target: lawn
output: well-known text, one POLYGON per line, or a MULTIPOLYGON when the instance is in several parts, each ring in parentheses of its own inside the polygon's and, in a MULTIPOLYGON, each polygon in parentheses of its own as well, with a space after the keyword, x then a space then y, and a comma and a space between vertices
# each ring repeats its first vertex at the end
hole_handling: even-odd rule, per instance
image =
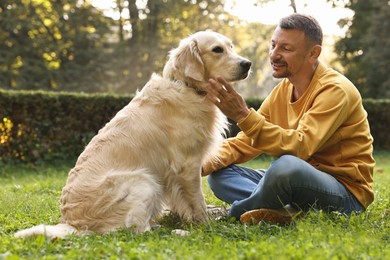
MULTIPOLYGON (((73 236, 66 239, 47 239, 41 236, 24 240, 14 238, 13 233, 18 230, 42 223, 49 224, 56 224, 60 218, 59 201, 62 187, 65 183, 67 172, 73 163, 60 163, 49 165, 0 165, 0 181, 1 185, 0 206, 0 259, 390 259, 390 152, 377 152, 375 156, 377 163, 375 171, 375 201, 366 212, 359 215, 346 216, 336 213, 326 213, 319 211, 311 211, 306 217, 287 227, 282 227, 264 224, 253 226, 246 226, 229 220, 213 221, 207 225, 193 225, 180 222, 175 216, 164 217, 161 227, 152 232, 137 235, 125 230, 102 236, 92 235, 79 237, 73 236), (176 227, 189 231, 189 235, 182 237, 171 233, 176 227)), ((208 204, 223 205, 210 191, 204 181, 204 193, 208 204)), ((268 166, 270 158, 264 157, 246 165, 250 167, 263 168, 268 166)))

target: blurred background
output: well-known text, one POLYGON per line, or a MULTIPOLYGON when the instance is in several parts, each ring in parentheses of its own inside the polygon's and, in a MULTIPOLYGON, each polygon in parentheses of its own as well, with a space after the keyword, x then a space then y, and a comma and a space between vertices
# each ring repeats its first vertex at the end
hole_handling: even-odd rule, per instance
POLYGON ((359 89, 364 98, 390 98, 390 37, 390 1, 384 0, 203 0, 0 0, 0 89, 57 91, 95 93, 102 92, 130 94, 143 87, 153 72, 161 73, 170 49, 176 47, 181 39, 197 31, 210 29, 226 35, 233 40, 237 52, 253 62, 252 75, 244 82, 240 82, 236 87, 247 98, 253 97, 264 98, 277 83, 272 77, 268 60, 268 50, 272 33, 280 18, 294 12, 306 13, 314 16, 321 24, 325 32, 324 49, 320 60, 345 74, 359 89))

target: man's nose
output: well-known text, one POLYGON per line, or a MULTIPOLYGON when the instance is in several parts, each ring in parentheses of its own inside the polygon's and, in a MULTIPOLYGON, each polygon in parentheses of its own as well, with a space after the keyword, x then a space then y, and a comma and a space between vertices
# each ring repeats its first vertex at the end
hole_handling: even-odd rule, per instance
POLYGON ((280 57, 280 55, 277 49, 275 47, 274 49, 270 49, 269 53, 269 57, 272 59, 274 59, 280 57))

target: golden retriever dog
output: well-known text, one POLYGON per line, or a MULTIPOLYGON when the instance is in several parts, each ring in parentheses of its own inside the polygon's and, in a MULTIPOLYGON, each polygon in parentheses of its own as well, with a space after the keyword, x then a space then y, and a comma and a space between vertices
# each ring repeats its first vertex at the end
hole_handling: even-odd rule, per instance
POLYGON ((211 77, 222 76, 230 82, 247 78, 252 63, 235 53, 230 40, 224 36, 214 32, 204 31, 196 33, 181 41, 178 47, 170 52, 169 59, 163 70, 163 77, 153 74, 150 80, 136 95, 129 104, 119 111, 111 121, 107 123, 89 143, 79 157, 74 168, 70 170, 66 184, 62 191, 61 202, 61 223, 53 226, 41 225, 17 232, 15 237, 25 237, 41 234, 50 237, 63 237, 70 234, 82 234, 88 232, 102 234, 124 228, 132 229, 136 234, 151 229, 151 223, 159 217, 162 211, 166 207, 186 221, 205 223, 209 220, 201 186, 201 166, 204 161, 218 146, 227 127, 227 118, 205 96, 204 84, 211 77))

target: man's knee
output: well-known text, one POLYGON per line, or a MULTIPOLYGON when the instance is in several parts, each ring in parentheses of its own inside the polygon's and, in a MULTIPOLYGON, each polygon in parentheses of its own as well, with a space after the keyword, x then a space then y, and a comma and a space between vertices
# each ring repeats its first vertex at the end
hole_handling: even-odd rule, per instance
POLYGON ((274 182, 272 181, 279 182, 287 181, 291 178, 294 178, 294 175, 299 173, 300 170, 299 163, 302 160, 297 157, 290 155, 282 155, 281 157, 272 162, 272 163, 265 176, 268 178, 267 182, 274 182))
POLYGON ((219 170, 214 172, 209 175, 208 174, 207 180, 210 188, 213 190, 218 186, 219 186, 222 180, 221 176, 222 176, 223 173, 221 172, 224 170, 219 170))
POLYGON ((209 186, 211 189, 212 191, 217 183, 217 176, 216 178, 214 173, 210 173, 212 174, 208 175, 207 179, 209 186))

